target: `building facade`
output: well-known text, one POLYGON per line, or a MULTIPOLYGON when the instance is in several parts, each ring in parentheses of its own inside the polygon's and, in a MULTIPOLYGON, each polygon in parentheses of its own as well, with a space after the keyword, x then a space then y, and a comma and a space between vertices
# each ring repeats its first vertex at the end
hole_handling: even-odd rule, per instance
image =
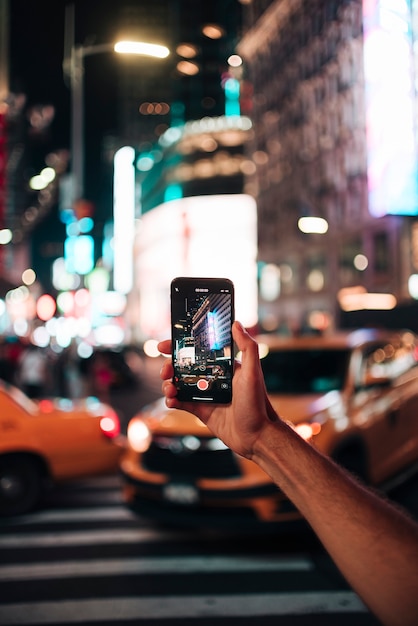
MULTIPOLYGON (((277 0, 249 3, 246 15, 246 32, 237 49, 245 61, 247 75, 253 86, 253 132, 248 155, 256 166, 254 173, 247 176, 245 191, 256 198, 258 210, 258 250, 260 285, 259 320, 265 329, 300 328, 306 325, 321 328, 338 325, 341 301, 344 297, 364 293, 376 293, 395 296, 397 303, 412 299, 408 283, 415 271, 413 233, 416 229, 418 208, 415 195, 405 211, 401 199, 392 211, 373 211, 371 191, 373 147, 368 96, 372 79, 370 57, 372 43, 385 36, 389 43, 400 40, 400 34, 389 32, 389 19, 402 21, 412 42, 413 11, 410 3, 399 3, 408 7, 409 14, 390 15, 379 2, 363 3, 359 0, 277 0), (323 234, 301 231, 299 219, 307 217, 321 218, 327 229, 323 234), (380 29, 371 30, 371 18, 380 21, 380 29)), ((390 73, 383 56, 380 61, 374 57, 374 66, 390 73)), ((410 132, 416 168, 416 135, 413 126, 410 132)), ((374 112, 384 111, 387 103, 381 98, 374 112)), ((402 107, 395 102, 393 111, 399 110, 397 118, 402 116, 402 107)), ((394 158, 399 147, 394 144, 390 147, 394 158)))

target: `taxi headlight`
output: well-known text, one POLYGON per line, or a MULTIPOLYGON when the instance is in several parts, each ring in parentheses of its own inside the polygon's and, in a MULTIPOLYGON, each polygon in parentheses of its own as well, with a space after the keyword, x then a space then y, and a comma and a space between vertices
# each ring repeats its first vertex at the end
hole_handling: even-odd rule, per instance
POLYGON ((138 419, 132 419, 128 425, 127 432, 127 436, 129 444, 134 451, 142 453, 146 451, 149 447, 151 443, 151 433, 148 427, 142 420, 138 419))

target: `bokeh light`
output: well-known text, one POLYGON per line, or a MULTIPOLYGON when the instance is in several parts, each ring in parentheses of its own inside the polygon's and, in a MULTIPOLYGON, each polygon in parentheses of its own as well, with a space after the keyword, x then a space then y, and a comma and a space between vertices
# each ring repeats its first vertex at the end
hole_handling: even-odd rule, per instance
POLYGON ((48 294, 43 294, 38 300, 36 306, 36 312, 38 316, 42 321, 46 321, 50 319, 54 316, 56 309, 56 303, 53 297, 48 294))
POLYGON ((22 280, 24 284, 28 286, 33 284, 35 282, 36 278, 36 274, 34 270, 30 268, 27 268, 22 274, 22 280))

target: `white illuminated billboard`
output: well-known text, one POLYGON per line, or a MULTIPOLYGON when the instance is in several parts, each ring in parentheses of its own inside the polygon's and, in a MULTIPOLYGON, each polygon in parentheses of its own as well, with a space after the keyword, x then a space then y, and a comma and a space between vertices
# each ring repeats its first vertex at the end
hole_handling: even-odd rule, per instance
POLYGON ((384 0, 363 0, 364 57, 369 201, 369 211, 375 218, 387 214, 418 215, 418 203, 416 131, 416 119, 413 56, 413 39, 410 3, 406 0, 397 0, 391 3, 384 0))
POLYGON ((236 318, 247 327, 253 327, 257 322, 257 213, 254 198, 244 194, 233 194, 183 198, 162 204, 142 216, 136 235, 135 250, 135 290, 139 297, 139 307, 137 325, 138 335, 142 337, 168 337, 170 332, 170 310, 169 291, 171 280, 178 276, 205 277, 223 277, 231 279, 235 286, 236 318))
POLYGON ((132 267, 135 214, 135 174, 134 163, 135 151, 132 147, 126 146, 117 151, 114 158, 114 232, 113 243, 114 265, 114 286, 116 291, 122 294, 127 294, 132 289, 133 281, 132 267))

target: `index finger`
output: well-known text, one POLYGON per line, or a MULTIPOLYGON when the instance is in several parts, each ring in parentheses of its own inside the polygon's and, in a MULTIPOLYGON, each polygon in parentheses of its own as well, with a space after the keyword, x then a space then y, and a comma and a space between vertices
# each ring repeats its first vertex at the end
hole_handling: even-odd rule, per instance
POLYGON ((158 343, 157 348, 161 354, 166 355, 171 355, 171 340, 167 339, 162 341, 158 343))

